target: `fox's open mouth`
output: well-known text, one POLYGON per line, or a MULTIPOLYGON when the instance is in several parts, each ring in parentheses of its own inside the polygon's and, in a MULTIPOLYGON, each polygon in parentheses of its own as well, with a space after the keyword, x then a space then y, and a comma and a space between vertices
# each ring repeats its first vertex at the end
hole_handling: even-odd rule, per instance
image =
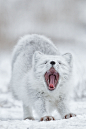
POLYGON ((45 80, 47 84, 49 90, 54 90, 56 88, 59 78, 59 73, 52 67, 45 73, 44 78, 45 76, 45 80))

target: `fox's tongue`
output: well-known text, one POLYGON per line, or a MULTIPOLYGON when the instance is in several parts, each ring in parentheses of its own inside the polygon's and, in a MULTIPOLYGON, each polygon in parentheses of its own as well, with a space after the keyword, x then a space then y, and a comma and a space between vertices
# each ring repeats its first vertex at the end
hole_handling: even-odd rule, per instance
POLYGON ((50 75, 49 82, 49 88, 51 89, 55 88, 55 76, 54 75, 50 75))

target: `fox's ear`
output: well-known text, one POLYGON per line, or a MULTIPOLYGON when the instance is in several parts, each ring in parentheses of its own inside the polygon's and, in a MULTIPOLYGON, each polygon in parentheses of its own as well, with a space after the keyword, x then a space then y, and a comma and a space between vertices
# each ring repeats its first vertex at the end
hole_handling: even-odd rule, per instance
POLYGON ((33 56, 33 58, 35 62, 36 63, 44 54, 42 52, 38 51, 36 51, 33 56))
POLYGON ((72 65, 72 54, 70 53, 65 53, 63 56, 70 65, 72 65))
POLYGON ((37 50, 34 54, 34 58, 36 59, 40 59, 43 54, 42 52, 38 51, 37 50))

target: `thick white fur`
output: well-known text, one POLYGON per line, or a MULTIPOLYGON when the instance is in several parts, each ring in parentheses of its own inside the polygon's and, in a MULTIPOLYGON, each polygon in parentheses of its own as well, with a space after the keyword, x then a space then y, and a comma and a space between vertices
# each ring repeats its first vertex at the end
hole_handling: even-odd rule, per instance
POLYGON ((56 109, 57 110, 58 110, 61 116, 62 117, 63 117, 70 112, 67 101, 68 95, 68 93, 70 93, 72 85, 72 58, 71 54, 67 54, 61 55, 57 48, 54 45, 48 38, 39 35, 33 34, 34 35, 29 35, 25 36, 19 40, 18 44, 15 47, 13 52, 12 61, 12 70, 11 85, 14 96, 19 99, 23 101, 24 114, 24 118, 30 117, 29 118, 34 117, 33 111, 34 109, 37 114, 39 119, 44 116, 51 116, 51 112, 56 109), (54 65, 55 71, 56 69, 59 73, 60 77, 59 82, 55 90, 51 91, 48 90, 44 77, 44 74, 52 67, 50 63, 51 61, 55 61, 56 64, 54 65))

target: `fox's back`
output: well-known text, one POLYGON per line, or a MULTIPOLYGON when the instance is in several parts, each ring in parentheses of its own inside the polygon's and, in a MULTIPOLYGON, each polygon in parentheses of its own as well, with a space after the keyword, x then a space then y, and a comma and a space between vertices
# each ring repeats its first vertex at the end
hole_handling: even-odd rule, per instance
POLYGON ((24 67, 24 72, 31 68, 32 64, 32 58, 35 51, 39 51, 45 54, 52 55, 56 55, 60 54, 58 50, 51 41, 47 38, 46 37, 35 34, 31 34, 33 35, 27 35, 20 39, 16 46, 15 47, 13 52, 12 61, 12 69, 14 69, 14 65, 18 60, 18 65, 22 66, 22 71, 23 69, 24 67))

